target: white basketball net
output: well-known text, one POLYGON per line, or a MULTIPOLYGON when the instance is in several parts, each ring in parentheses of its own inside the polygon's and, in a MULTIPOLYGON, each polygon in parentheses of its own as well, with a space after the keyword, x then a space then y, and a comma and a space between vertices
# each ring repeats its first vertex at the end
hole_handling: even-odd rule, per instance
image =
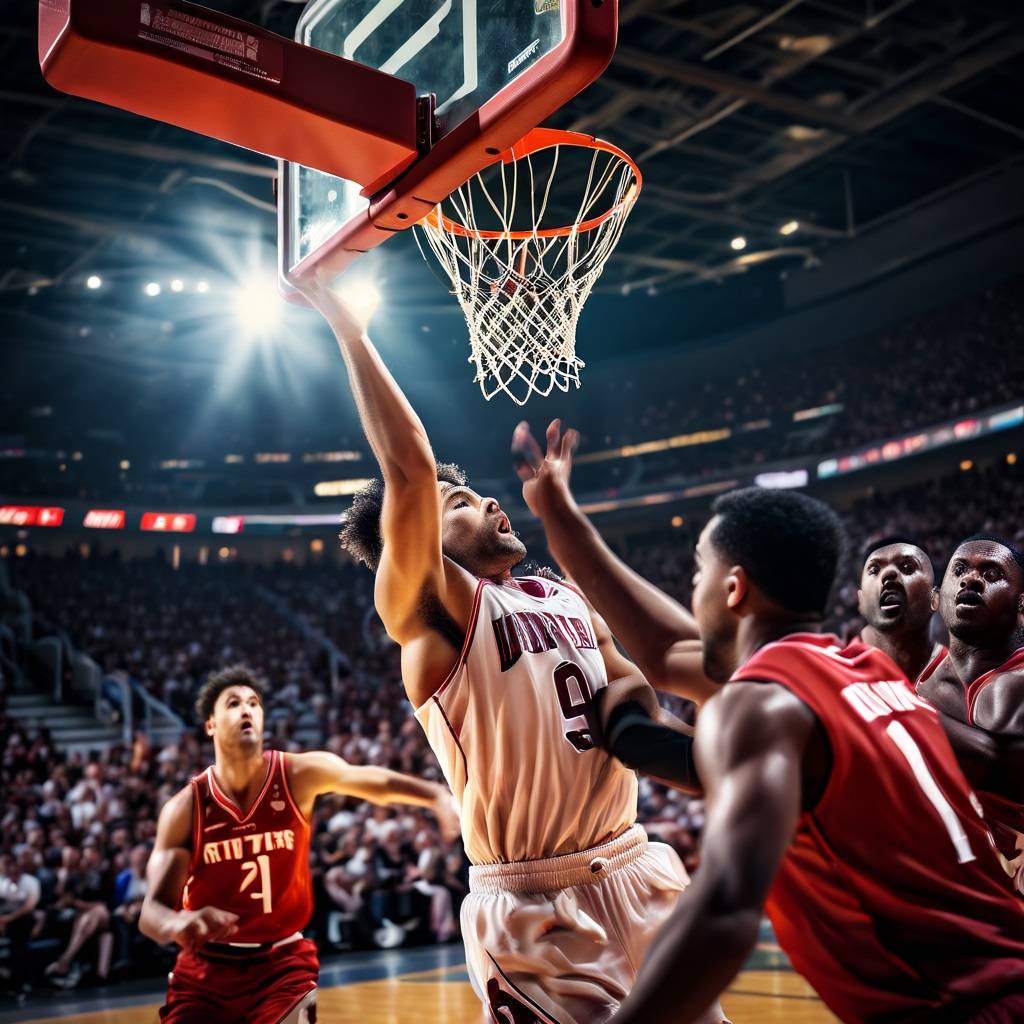
MULTIPOLYGON (((564 392, 580 384, 579 371, 585 365, 574 350, 579 315, 619 238, 638 191, 637 176, 626 158, 605 150, 559 145, 496 164, 471 178, 417 226, 450 279, 468 325, 475 379, 487 400, 502 390, 520 406, 534 393, 548 395, 555 387, 564 392), (567 233, 548 234, 554 225, 545 223, 560 162, 572 163, 583 191, 567 233), (559 151, 572 148, 574 160, 567 161, 559 151)), ((564 219, 565 187, 556 190, 564 219)))

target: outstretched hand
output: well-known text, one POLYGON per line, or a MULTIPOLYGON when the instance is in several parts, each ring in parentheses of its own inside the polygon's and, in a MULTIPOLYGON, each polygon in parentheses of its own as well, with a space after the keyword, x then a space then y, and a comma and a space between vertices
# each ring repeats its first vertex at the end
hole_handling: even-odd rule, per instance
POLYGON ((554 510, 557 502, 571 499, 569 484, 571 474, 573 453, 579 441, 579 433, 572 428, 562 433, 560 419, 554 419, 548 427, 546 434, 547 451, 543 454, 527 423, 520 422, 513 433, 512 448, 517 473, 523 482, 523 497, 530 511, 541 519, 554 510))

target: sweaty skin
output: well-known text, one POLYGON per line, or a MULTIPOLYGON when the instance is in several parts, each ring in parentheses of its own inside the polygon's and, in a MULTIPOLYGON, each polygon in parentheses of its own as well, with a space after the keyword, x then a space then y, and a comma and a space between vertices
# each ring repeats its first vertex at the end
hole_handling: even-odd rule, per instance
MULTIPOLYGON (((148 887, 139 921, 140 931, 161 946, 172 941, 193 953, 209 942, 228 942, 237 929, 238 916, 210 905, 191 912, 179 909, 190 866, 193 824, 193 788, 189 784, 172 797, 160 812, 155 843, 147 868, 148 887)), ((458 821, 447 788, 374 766, 353 766, 328 751, 284 755, 290 790, 301 813, 309 820, 317 795, 339 793, 381 804, 403 803, 427 807, 433 810, 447 839, 458 836, 458 821)), ((263 707, 255 691, 244 685, 230 686, 219 695, 205 731, 213 738, 215 751, 214 771, 220 788, 246 814, 261 793, 268 771, 263 750, 263 707)))
POLYGON ((967 692, 971 682, 1005 664, 1017 647, 1016 636, 1024 606, 1024 575, 1009 551, 997 542, 979 540, 963 543, 953 555, 941 584, 939 610, 950 633, 949 656, 918 687, 918 693, 942 713, 944 725, 964 770, 973 786, 1024 803, 1024 668, 998 673, 981 691, 973 708, 973 725, 968 722, 967 692))
MULTIPOLYGON (((337 295, 319 279, 307 286, 304 294, 330 325, 341 349, 360 420, 385 482, 381 526, 383 549, 375 580, 375 605, 388 633, 401 647, 402 678, 410 701, 417 709, 434 695, 457 662, 470 620, 478 581, 483 578, 515 587, 512 570, 527 553, 497 501, 467 488, 438 483, 435 457, 424 427, 360 323, 337 295)), ((609 638, 601 646, 610 681, 636 670, 616 651, 609 638)))
POLYGON ((689 611, 631 569, 615 555, 577 505, 569 485, 573 452, 579 437, 573 429, 562 435, 560 421, 554 420, 546 430, 547 453, 543 453, 524 421, 518 425, 513 436, 512 447, 527 506, 543 525, 550 550, 558 562, 608 624, 613 635, 623 644, 633 661, 652 686, 700 703, 716 692, 718 687, 704 674, 701 642, 694 619, 689 611))
MULTIPOLYGON (((828 776, 828 751, 818 719, 800 699, 773 683, 737 682, 725 686, 700 709, 694 745, 698 772, 704 784, 708 811, 702 846, 701 870, 654 944, 636 985, 612 1020, 616 1024, 679 1024, 694 1020, 710 999, 727 987, 755 948, 764 903, 773 879, 793 837, 802 810, 813 805, 828 776), (679 985, 679 964, 686 964, 687 985, 679 985)), ((782 611, 753 586, 743 567, 729 565, 709 541, 717 521, 712 519, 698 541, 693 610, 706 644, 712 646, 708 677, 723 682, 760 647, 791 632, 818 632, 818 625, 782 611), (712 597, 725 592, 727 607, 740 610, 734 622, 715 612, 712 597)))

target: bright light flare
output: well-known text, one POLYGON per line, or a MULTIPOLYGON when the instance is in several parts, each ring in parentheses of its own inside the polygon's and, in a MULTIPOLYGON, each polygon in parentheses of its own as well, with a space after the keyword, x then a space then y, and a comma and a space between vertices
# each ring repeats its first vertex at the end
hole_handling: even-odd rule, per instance
POLYGON ((791 220, 783 224, 779 229, 779 233, 784 236, 789 236, 797 232, 800 226, 798 220, 791 220))
POLYGON ((87 278, 86 283, 87 288, 91 290, 96 290, 102 287, 103 282, 101 276, 93 274, 87 278))
POLYGON ((162 290, 161 286, 158 282, 150 282, 145 285, 145 295, 152 297, 160 296, 162 290))
POLYGON ((365 280, 352 280, 341 284, 338 289, 342 298, 349 306, 357 318, 364 324, 370 320, 380 305, 382 297, 378 288, 372 282, 365 280))
POLYGON ((199 293, 204 294, 209 291, 209 284, 205 281, 199 281, 196 286, 196 291, 199 293))
POLYGON ((282 315, 282 301, 274 284, 257 280, 253 280, 241 286, 236 293, 234 299, 234 311, 241 325, 250 336, 266 336, 273 332, 280 322, 282 315))
POLYGON ((743 236, 737 236, 732 239, 730 243, 731 248, 735 251, 741 251, 747 247, 747 239, 743 236))
POLYGON ((170 287, 172 291, 176 293, 182 292, 184 288, 184 282, 180 279, 175 279, 171 281, 170 287))

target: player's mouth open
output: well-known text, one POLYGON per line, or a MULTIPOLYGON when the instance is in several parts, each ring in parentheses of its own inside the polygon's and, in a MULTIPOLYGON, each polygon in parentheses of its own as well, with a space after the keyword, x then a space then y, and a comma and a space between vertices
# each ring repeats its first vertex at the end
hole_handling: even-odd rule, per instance
POLYGON ((890 588, 882 591, 880 602, 881 607, 898 607, 903 605, 905 600, 905 594, 901 588, 890 588))
POLYGON ((508 518, 503 514, 498 517, 497 528, 498 532, 502 534, 509 534, 512 532, 508 518))
POLYGON ((971 607, 979 606, 984 604, 983 598, 976 591, 961 591, 956 598, 956 605, 965 605, 971 607))

